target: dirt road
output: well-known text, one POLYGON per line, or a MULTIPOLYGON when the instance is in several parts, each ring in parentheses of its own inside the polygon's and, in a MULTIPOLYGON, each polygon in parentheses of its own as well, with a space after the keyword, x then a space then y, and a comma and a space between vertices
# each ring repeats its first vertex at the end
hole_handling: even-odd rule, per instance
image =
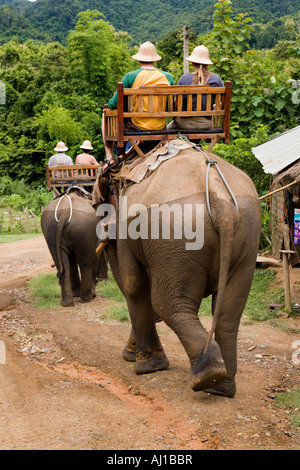
MULTIPOLYGON (((189 386, 190 376, 188 359, 176 336, 164 323, 158 324, 158 331, 170 362, 169 370, 141 376, 135 376, 133 365, 124 361, 121 354, 131 326, 113 322, 102 322, 101 312, 108 302, 99 296, 88 304, 77 303, 73 308, 34 309, 26 291, 26 281, 37 273, 53 271, 49 254, 44 239, 40 238, 0 245, 0 339, 6 345, 6 364, 0 364, 0 449, 99 450, 178 450, 245 449, 300 450, 300 432, 290 424, 290 413, 276 406, 274 398, 276 393, 299 387, 300 366, 292 360, 294 342, 300 339, 300 318, 284 320, 281 329, 269 322, 241 326, 239 335, 237 393, 234 399, 218 397, 201 392, 194 393, 189 386)), ((205 316, 202 323, 208 328, 211 320, 205 316)))

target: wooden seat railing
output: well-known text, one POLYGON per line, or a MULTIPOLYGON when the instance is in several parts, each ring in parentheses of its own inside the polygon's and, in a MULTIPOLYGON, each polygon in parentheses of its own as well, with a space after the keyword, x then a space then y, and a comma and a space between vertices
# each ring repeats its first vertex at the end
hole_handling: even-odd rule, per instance
POLYGON ((96 180, 98 166, 94 165, 63 165, 50 167, 46 165, 47 184, 48 190, 53 189, 55 193, 60 194, 59 190, 57 188, 65 187, 73 183, 79 186, 93 186, 96 180))
POLYGON ((230 133, 231 81, 226 81, 224 87, 196 86, 151 86, 135 88, 124 88, 122 82, 118 83, 117 90, 117 109, 111 111, 106 104, 103 111, 103 118, 104 140, 107 142, 114 141, 122 154, 127 141, 133 145, 137 141, 169 139, 179 132, 191 139, 205 139, 211 140, 210 149, 218 140, 223 139, 225 143, 229 143, 230 133), (158 131, 126 131, 126 120, 133 118, 154 118, 195 117, 212 117, 212 128, 207 130, 192 129, 188 130, 180 129, 165 129, 158 131), (158 108, 154 111, 153 98, 158 96, 158 108), (206 109, 202 109, 202 96, 206 95, 206 109), (133 112, 133 100, 134 96, 137 101, 137 109, 133 112), (196 95, 197 108, 193 110, 193 99, 196 95), (148 105, 143 106, 146 98, 148 105))

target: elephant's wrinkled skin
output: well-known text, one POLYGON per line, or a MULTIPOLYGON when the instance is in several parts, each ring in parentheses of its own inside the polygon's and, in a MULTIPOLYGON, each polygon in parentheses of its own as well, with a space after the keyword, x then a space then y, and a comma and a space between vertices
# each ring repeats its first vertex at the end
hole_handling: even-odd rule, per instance
POLYGON ((235 380, 237 365, 237 337, 240 319, 250 290, 256 261, 261 226, 260 204, 255 187, 247 175, 227 162, 213 154, 206 154, 216 160, 238 203, 238 210, 215 168, 211 167, 209 178, 211 217, 208 212, 205 185, 207 164, 202 152, 190 148, 159 166, 150 177, 123 190, 122 196, 127 196, 128 207, 135 203, 141 203, 148 207, 152 204, 173 203, 204 204, 204 246, 197 251, 185 249, 186 240, 170 239, 123 239, 111 240, 105 249, 116 280, 126 299, 132 324, 132 333, 123 352, 124 359, 135 362, 135 370, 138 375, 168 368, 169 363, 156 331, 155 320, 157 315, 175 332, 183 345, 190 360, 192 373, 192 390, 208 390, 212 393, 233 397, 236 391, 235 380), (202 354, 209 335, 199 322, 198 311, 203 297, 212 296, 212 309, 214 320, 215 339, 211 339, 207 352, 202 354))
POLYGON ((52 257, 56 266, 61 288, 61 306, 70 306, 74 305, 74 297, 80 297, 82 301, 88 301, 96 296, 95 286, 100 265, 100 256, 95 253, 98 241, 96 233, 96 227, 97 223, 95 210, 93 208, 90 200, 82 196, 76 191, 70 191, 69 197, 63 196, 52 200, 45 208, 42 215, 41 222, 42 230, 52 257), (57 212, 55 217, 56 208, 57 212), (69 220, 71 214, 71 220, 69 220))

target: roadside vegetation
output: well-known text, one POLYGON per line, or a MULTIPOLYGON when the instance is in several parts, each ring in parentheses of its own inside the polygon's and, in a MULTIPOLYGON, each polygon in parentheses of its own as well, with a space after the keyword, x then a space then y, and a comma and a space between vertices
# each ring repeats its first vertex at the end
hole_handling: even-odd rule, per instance
POLYGON ((285 408, 290 416, 291 424, 295 426, 300 428, 300 389, 294 389, 287 392, 277 394, 276 399, 276 406, 285 408))
MULTIPOLYGON (((246 322, 264 321, 276 317, 276 310, 269 311, 268 305, 272 303, 283 303, 283 289, 271 290, 270 287, 276 275, 275 270, 265 270, 256 270, 252 286, 243 316, 243 321, 246 322)), ((60 289, 55 272, 48 274, 40 274, 29 282, 29 291, 34 300, 34 306, 38 308, 52 308, 59 307, 60 289)), ((97 294, 109 300, 111 304, 101 315, 101 320, 106 320, 129 321, 128 311, 125 300, 114 279, 110 271, 109 273, 109 280, 97 283, 97 294)), ((211 316, 211 298, 203 299, 199 312, 199 316, 211 316)))

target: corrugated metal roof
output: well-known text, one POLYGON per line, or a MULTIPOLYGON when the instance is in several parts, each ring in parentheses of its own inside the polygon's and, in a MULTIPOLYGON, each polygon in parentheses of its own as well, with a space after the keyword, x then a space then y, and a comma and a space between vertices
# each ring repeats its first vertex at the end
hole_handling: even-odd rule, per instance
POLYGON ((278 173, 293 163, 300 159, 300 126, 299 126, 273 138, 269 141, 252 148, 252 151, 256 157, 261 163, 265 172, 266 173, 274 175, 278 173))

